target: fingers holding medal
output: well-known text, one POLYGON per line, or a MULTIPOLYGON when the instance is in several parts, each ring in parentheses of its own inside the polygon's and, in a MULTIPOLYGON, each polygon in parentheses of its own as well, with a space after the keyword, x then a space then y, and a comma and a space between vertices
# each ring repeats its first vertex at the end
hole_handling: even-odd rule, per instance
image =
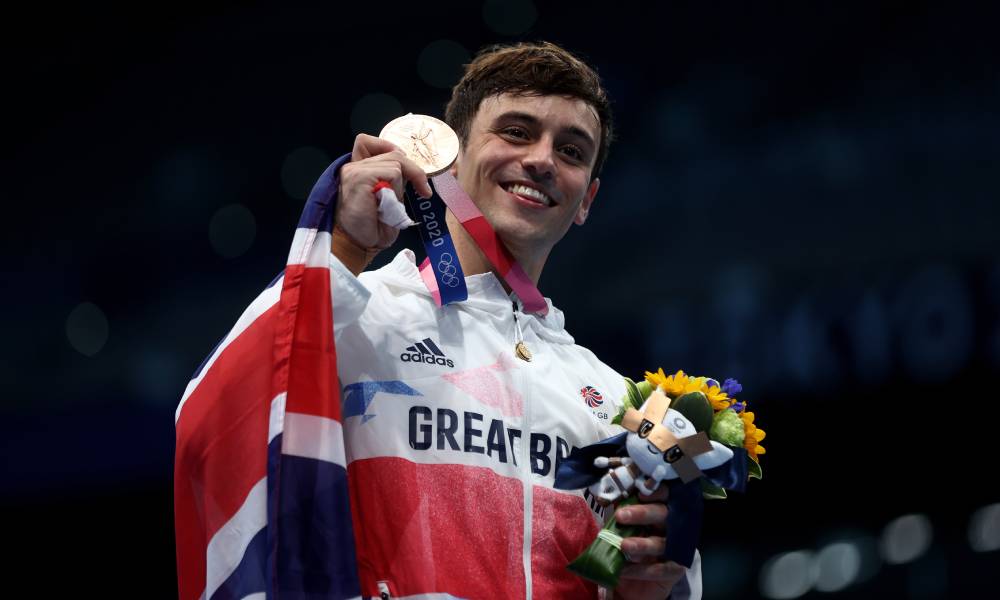
POLYGON ((398 235, 398 229, 410 224, 402 206, 397 200, 402 197, 407 182, 411 183, 418 194, 428 195, 432 192, 425 172, 391 142, 371 136, 362 134, 356 138, 351 161, 341 168, 339 195, 336 218, 337 227, 342 231, 357 245, 363 248, 385 248, 392 244, 398 235), (385 182, 396 196, 391 200, 396 206, 380 200, 379 195, 380 182, 385 182))
POLYGON ((408 182, 419 197, 428 198, 433 194, 429 178, 447 170, 457 158, 459 145, 458 137, 446 123, 432 117, 409 114, 393 120, 385 126, 378 137, 362 134, 356 137, 351 160, 341 168, 339 197, 336 215, 336 228, 369 256, 391 245, 398 236, 398 231, 413 224, 402 203, 408 182))

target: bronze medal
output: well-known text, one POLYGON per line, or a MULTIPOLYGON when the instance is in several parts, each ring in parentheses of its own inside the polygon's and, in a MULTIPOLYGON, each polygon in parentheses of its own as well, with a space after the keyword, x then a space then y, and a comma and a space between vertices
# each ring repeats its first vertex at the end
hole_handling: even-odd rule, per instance
POLYGON ((458 156, 459 142, 457 134, 443 121, 429 116, 417 115, 411 113, 388 122, 378 136, 395 144, 412 160, 424 170, 429 178, 444 172, 452 165, 458 156))

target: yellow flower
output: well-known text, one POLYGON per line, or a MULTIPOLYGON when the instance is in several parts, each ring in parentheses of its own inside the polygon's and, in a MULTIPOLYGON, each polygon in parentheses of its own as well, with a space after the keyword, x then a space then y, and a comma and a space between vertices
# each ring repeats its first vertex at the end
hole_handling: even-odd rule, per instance
POLYGON ((707 397, 711 404, 713 411, 717 412, 728 408, 732 405, 732 401, 725 392, 722 392, 720 386, 710 386, 705 392, 707 397))
POLYGON ((707 377, 690 377, 684 389, 683 393, 687 393, 697 391, 708 394, 707 377))
POLYGON ((758 443, 764 439, 766 434, 764 430, 756 427, 753 422, 755 416, 753 412, 745 411, 739 414, 743 420, 745 436, 744 441, 744 446, 751 458, 759 462, 758 455, 766 453, 765 448, 758 443))
POLYGON ((657 372, 653 373, 648 371, 645 372, 645 378, 648 383, 655 387, 662 386, 667 378, 662 368, 659 368, 657 372))
POLYGON ((681 369, 676 374, 669 376, 666 375, 661 367, 657 373, 645 372, 646 381, 655 386, 661 387, 668 396, 675 399, 684 393, 688 384, 689 378, 681 369))

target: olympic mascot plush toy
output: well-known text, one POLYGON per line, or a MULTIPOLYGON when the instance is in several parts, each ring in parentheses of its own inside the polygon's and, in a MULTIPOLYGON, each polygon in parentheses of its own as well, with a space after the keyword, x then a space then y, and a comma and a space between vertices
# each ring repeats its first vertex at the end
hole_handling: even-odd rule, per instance
MULTIPOLYGON (((587 488, 599 503, 624 505, 636 502, 635 494, 650 495, 662 485, 669 485, 666 546, 664 558, 691 567, 701 527, 704 498, 725 498, 727 489, 743 492, 748 476, 760 478, 761 474, 757 456, 765 451, 758 443, 765 433, 753 426, 753 413, 746 412, 746 404, 729 395, 743 390, 737 381, 728 379, 724 387, 712 379, 687 377, 682 371, 668 377, 661 371, 647 374, 647 380, 636 384, 626 378, 629 391, 615 420, 626 432, 572 452, 558 467, 555 486, 561 489, 587 488)), ((638 528, 618 525, 612 517, 589 548, 567 567, 574 572, 607 587, 615 587, 625 558, 620 549, 621 539, 637 534, 638 528)))
POLYGON ((719 466, 733 458, 733 451, 719 442, 710 440, 704 431, 697 432, 693 423, 679 411, 669 408, 670 400, 661 390, 655 390, 638 411, 630 408, 626 413, 622 425, 631 431, 625 436, 626 457, 595 457, 594 466, 600 468, 612 467, 598 482, 590 486, 591 493, 606 504, 628 497, 630 489, 636 488, 644 495, 651 495, 664 480, 682 478, 686 481, 698 478, 701 470, 719 466))

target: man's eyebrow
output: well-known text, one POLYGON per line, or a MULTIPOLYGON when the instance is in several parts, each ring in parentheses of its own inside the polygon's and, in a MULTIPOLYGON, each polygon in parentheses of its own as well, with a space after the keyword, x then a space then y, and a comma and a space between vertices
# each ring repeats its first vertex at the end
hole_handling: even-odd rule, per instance
MULTIPOLYGON (((497 122, 507 120, 519 120, 533 125, 537 125, 541 122, 538 118, 531 114, 519 111, 507 111, 497 116, 495 120, 497 122)), ((562 130, 575 137, 579 137, 592 148, 596 148, 596 143, 592 136, 585 130, 576 126, 568 126, 562 130)))

